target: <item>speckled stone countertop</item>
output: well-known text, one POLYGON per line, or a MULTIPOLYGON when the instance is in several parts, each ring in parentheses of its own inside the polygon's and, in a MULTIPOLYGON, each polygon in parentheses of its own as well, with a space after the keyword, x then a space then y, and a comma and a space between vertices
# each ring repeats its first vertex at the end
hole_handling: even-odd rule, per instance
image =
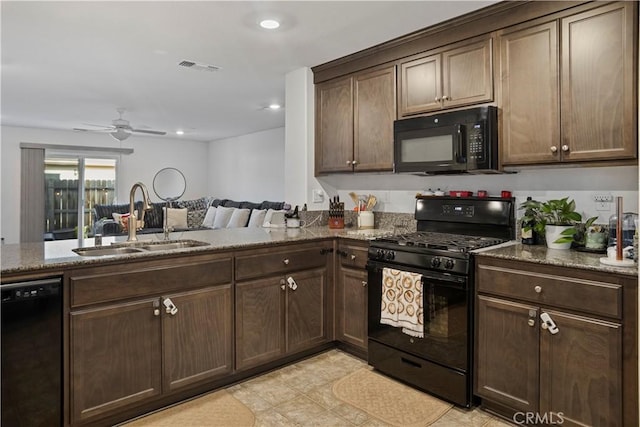
MULTIPOLYGON (((1 255, 0 274, 60 270, 75 266, 98 264, 133 259, 160 257, 172 254, 186 254, 239 249, 285 243, 310 241, 335 237, 360 240, 370 240, 379 236, 391 234, 391 230, 382 229, 368 230, 345 229, 333 230, 326 227, 310 227, 301 229, 269 228, 245 228, 191 231, 170 234, 169 240, 189 239, 209 243, 203 246, 163 251, 153 251, 104 256, 81 256, 71 251, 75 248, 95 246, 93 237, 80 242, 76 239, 24 244, 5 244, 0 247, 1 255)), ((103 237, 103 247, 126 242, 126 236, 103 237)), ((163 241, 163 234, 137 235, 140 242, 163 241)))
POLYGON ((510 242, 501 246, 477 251, 475 255, 489 257, 523 261, 541 264, 553 265, 614 273, 633 276, 638 276, 638 265, 631 267, 621 267, 609 266, 601 263, 599 259, 605 255, 585 252, 580 252, 572 249, 568 250, 549 249, 543 245, 524 245, 518 242, 510 242))

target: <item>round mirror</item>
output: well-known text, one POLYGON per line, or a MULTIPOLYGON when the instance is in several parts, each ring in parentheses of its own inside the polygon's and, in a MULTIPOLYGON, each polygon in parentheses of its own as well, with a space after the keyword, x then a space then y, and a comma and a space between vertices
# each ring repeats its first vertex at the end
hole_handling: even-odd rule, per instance
POLYGON ((156 195, 161 199, 165 201, 173 201, 179 199, 184 193, 186 189, 186 181, 185 177, 181 171, 176 168, 168 167, 157 172, 153 180, 153 188, 156 195))

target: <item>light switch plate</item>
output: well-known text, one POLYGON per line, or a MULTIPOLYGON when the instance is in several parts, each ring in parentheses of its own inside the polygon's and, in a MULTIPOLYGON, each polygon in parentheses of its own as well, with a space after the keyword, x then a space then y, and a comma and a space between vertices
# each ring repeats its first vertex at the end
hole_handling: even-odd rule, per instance
POLYGON ((312 192, 312 199, 314 203, 322 203, 324 200, 324 194, 323 190, 319 189, 314 189, 312 192))

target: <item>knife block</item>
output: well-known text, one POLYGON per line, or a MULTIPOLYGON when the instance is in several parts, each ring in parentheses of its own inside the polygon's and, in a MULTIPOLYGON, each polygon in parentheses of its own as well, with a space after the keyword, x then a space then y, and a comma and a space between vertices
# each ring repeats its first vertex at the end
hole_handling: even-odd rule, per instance
POLYGON ((344 217, 330 217, 328 221, 329 228, 332 229, 343 229, 344 227, 344 217))

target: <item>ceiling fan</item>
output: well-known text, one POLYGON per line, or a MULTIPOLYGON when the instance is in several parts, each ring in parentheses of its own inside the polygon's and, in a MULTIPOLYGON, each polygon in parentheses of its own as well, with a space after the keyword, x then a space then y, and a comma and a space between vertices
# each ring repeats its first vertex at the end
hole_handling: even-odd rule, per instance
POLYGON ((111 126, 103 125, 85 124, 83 125, 99 127, 103 129, 94 129, 74 128, 75 131, 100 132, 105 132, 110 134, 115 139, 119 141, 123 141, 129 137, 133 133, 143 133, 155 135, 166 135, 166 132, 162 131, 143 129, 135 129, 131 127, 130 122, 122 117, 125 111, 125 108, 118 108, 119 118, 113 120, 111 126))

